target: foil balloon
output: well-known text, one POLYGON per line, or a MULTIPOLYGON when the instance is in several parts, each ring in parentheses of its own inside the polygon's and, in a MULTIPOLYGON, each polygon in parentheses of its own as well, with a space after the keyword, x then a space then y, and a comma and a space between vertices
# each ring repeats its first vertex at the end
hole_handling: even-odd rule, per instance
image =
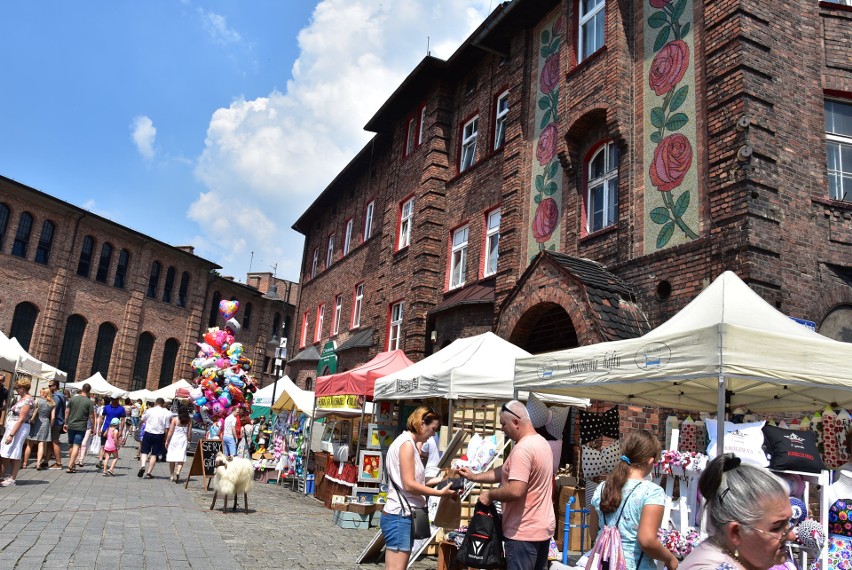
POLYGON ((219 312, 222 317, 227 321, 235 316, 239 309, 240 305, 239 301, 233 300, 222 300, 219 304, 219 312))
POLYGON ((225 328, 230 331, 234 334, 238 333, 241 329, 241 325, 235 318, 231 318, 226 321, 225 328))

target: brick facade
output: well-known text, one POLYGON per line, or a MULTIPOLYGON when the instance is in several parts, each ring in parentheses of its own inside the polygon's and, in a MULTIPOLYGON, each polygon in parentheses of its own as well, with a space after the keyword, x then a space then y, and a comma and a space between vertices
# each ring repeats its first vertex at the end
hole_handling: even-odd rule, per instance
MULTIPOLYGON (((248 275, 254 288, 217 275, 217 264, 194 255, 191 247, 173 247, 12 180, 0 177, 0 203, 10 211, 0 247, 0 330, 11 335, 16 307, 31 305, 37 311, 30 341, 23 344, 34 357, 69 371, 76 381, 92 375, 100 330, 113 326, 115 334, 111 352, 105 357, 108 364, 105 377, 116 386, 127 389, 143 387, 154 389, 182 378, 192 379, 190 363, 197 353, 196 343, 209 325, 214 294, 223 299, 238 299, 242 305, 236 319, 245 323, 246 307, 252 305, 248 325, 236 335, 246 347, 256 379, 264 383, 271 381, 278 338, 270 346, 276 314, 280 328, 295 311, 298 286, 262 273, 248 275), (23 212, 32 215, 32 227, 24 256, 12 254, 23 212), (36 261, 36 253, 45 220, 54 223, 54 232, 46 262, 36 261), (88 276, 80 275, 81 252, 86 235, 94 241, 88 276), (65 343, 68 320, 84 323, 77 354, 72 342, 65 343), (140 339, 145 334, 154 338, 146 371, 143 358, 137 367, 140 339), (110 261, 98 280, 101 253, 104 243, 113 246, 110 261), (122 250, 127 253, 128 261, 123 286, 116 280, 122 250), (149 296, 153 262, 160 263, 159 277, 149 296), (274 281, 280 292, 289 287, 290 299, 269 295, 274 281), (167 344, 176 348, 173 369, 165 356, 167 344), (188 279, 185 295, 180 292, 183 278, 188 279), (133 382, 134 371, 142 375, 133 382)), ((224 326, 221 317, 216 313, 214 326, 224 326)))
MULTIPOLYGON (((517 0, 501 5, 446 63, 427 56, 366 125, 376 136, 293 226, 307 237, 299 315, 310 314, 306 345, 320 346, 331 337, 327 329, 315 336, 315 311, 320 302, 332 307, 336 293, 344 293, 343 318, 350 320, 355 284, 366 284, 361 327, 374 327, 373 348, 357 352, 362 362, 387 347, 389 306, 401 299, 406 307, 402 348, 415 361, 456 338, 490 330, 521 344, 540 330, 544 319, 569 319, 574 335, 565 335, 559 348, 605 340, 584 284, 545 263, 519 281, 530 264, 527 247, 531 215, 529 204, 531 168, 536 152, 532 139, 539 40, 534 34, 542 24, 564 16, 565 41, 560 52, 558 139, 562 199, 557 252, 595 261, 630 287, 629 298, 654 327, 673 315, 724 270, 732 270, 781 312, 820 323, 832 312, 849 321, 852 305, 852 211, 849 201, 828 200, 823 102, 828 98, 852 103, 852 65, 848 49, 852 34, 852 10, 834 3, 792 0, 772 4, 753 0, 694 2, 693 33, 695 76, 695 167, 699 185, 697 239, 648 254, 643 240, 645 220, 644 109, 643 4, 624 0, 606 2, 604 47, 577 64, 578 2, 517 0), (619 150, 616 223, 588 235, 583 226, 588 155, 604 141, 612 141, 619 150), (493 282, 494 303, 456 306, 436 314, 431 311, 459 292, 449 290, 452 232, 467 223, 469 232, 465 286, 493 282), (340 236, 347 218, 354 216, 357 230, 367 201, 375 199, 378 213, 373 238, 341 258, 338 237, 335 263, 309 280, 312 252, 318 248, 323 259, 329 233, 340 236), (498 271, 492 280, 483 280, 484 216, 498 206, 501 211, 498 271), (480 120, 475 165, 460 173, 461 140, 463 124, 478 114, 480 120), (507 88, 510 94, 505 144, 493 151, 495 100, 507 88), (410 246, 398 251, 399 205, 411 195, 416 201, 410 246), (425 104, 423 143, 405 153, 409 122, 425 104)), ((311 365, 304 363, 290 376, 304 378, 311 365)), ((852 323, 830 328, 839 339, 852 323)), ((341 326, 339 343, 357 331, 341 326)))

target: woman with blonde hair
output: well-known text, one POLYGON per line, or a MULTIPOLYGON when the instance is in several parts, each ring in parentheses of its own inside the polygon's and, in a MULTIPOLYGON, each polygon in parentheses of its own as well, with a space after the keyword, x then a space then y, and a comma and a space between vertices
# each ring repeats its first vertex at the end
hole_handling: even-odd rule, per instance
MULTIPOLYGON (((425 477, 425 468, 418 455, 416 446, 425 442, 439 430, 441 423, 441 418, 433 409, 420 406, 407 419, 407 429, 395 439, 388 449, 385 464, 390 482, 387 500, 381 516, 380 523, 386 546, 385 565, 386 570, 401 570, 406 569, 413 545, 412 532, 411 509, 426 507, 426 496, 444 496, 457 494, 448 486, 438 490, 426 484, 425 477)), ((434 480, 430 484, 438 482, 434 480)))
MULTIPOLYGON (((677 558, 658 540, 658 531, 661 525, 664 512, 665 494, 661 487, 647 479, 661 454, 661 444, 653 434, 644 430, 632 431, 623 439, 621 447, 622 454, 614 469, 596 490, 591 505, 596 509, 601 526, 617 526, 621 540, 626 570, 656 570, 655 560, 661 560, 668 570, 675 570, 678 566, 677 558)), ((614 561, 610 560, 611 567, 614 561)))
POLYGON ((21 465, 22 448, 30 430, 29 422, 34 404, 33 398, 29 393, 31 383, 29 379, 20 379, 15 384, 15 391, 18 395, 18 401, 9 409, 6 419, 4 436, 0 445, 0 479, 0 486, 5 487, 15 485, 16 477, 21 465), (11 465, 11 472, 10 477, 4 476, 11 465))
POLYGON ((44 387, 39 392, 39 396, 35 398, 35 405, 30 415, 31 422, 27 444, 23 454, 23 468, 27 467, 33 448, 37 448, 36 470, 42 470, 47 468, 47 462, 44 458, 46 446, 52 441, 51 434, 51 427, 55 419, 56 407, 50 388, 44 387))

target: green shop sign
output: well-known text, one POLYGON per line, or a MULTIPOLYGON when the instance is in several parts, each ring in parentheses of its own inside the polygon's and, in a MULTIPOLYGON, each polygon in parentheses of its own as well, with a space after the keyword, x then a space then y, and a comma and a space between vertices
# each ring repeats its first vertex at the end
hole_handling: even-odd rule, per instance
POLYGON ((323 345, 317 367, 317 376, 323 376, 336 373, 337 369, 338 357, 336 353, 336 341, 330 341, 323 345))

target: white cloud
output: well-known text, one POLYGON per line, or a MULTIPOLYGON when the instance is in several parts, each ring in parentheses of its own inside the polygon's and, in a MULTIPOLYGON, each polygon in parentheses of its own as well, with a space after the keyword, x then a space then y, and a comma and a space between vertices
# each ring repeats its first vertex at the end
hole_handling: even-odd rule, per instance
POLYGON ((209 123, 205 145, 194 173, 209 190, 199 196, 187 214, 198 223, 204 234, 198 252, 216 260, 241 279, 248 265, 249 250, 269 264, 277 263, 279 276, 296 280, 302 253, 302 237, 289 227, 371 137, 362 127, 426 54, 428 36, 433 56, 447 58, 485 18, 492 2, 488 0, 384 0, 323 0, 316 6, 310 24, 298 33, 299 56, 292 66, 292 76, 283 92, 276 91, 252 100, 236 99, 226 108, 216 109, 209 123))
POLYGON ((199 8, 198 12, 201 18, 204 30, 210 35, 215 42, 223 44, 235 43, 240 42, 242 38, 238 32, 228 27, 226 18, 224 16, 199 8))
POLYGON ((157 130, 153 125, 152 120, 146 116, 136 116, 131 123, 131 135, 138 152, 147 160, 151 160, 154 155, 154 146, 157 130))

